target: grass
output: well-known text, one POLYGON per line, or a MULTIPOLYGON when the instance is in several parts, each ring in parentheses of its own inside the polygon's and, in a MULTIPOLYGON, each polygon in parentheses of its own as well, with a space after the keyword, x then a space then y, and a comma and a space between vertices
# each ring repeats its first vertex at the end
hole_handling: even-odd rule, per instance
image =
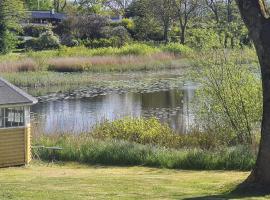
POLYGON ((103 72, 110 71, 130 71, 134 70, 138 71, 147 70, 152 70, 162 68, 170 67, 172 66, 170 61, 174 60, 179 60, 180 55, 182 56, 190 52, 190 48, 177 44, 159 47, 155 47, 144 44, 130 44, 119 48, 113 48, 109 47, 105 48, 90 49, 81 46, 72 48, 66 47, 62 47, 57 50, 51 50, 11 54, 3 56, 0 55, 0 73, 9 72, 34 71, 45 71, 49 70, 61 72, 73 72, 90 71, 94 72, 99 71, 103 72))
MULTIPOLYGON (((97 199, 188 199, 198 197, 213 196, 223 194, 225 199, 229 199, 231 196, 225 194, 246 178, 249 172, 223 171, 187 171, 137 167, 114 167, 92 166, 80 165, 75 163, 71 163, 48 165, 42 163, 36 162, 29 167, 0 169, 0 199, 5 200, 39 200, 48 199, 55 200, 74 199, 78 200, 97 199)), ((245 200, 249 199, 260 200, 269 199, 270 195, 263 197, 243 197, 239 198, 235 197, 232 199, 241 199, 245 200)))
POLYGON ((173 68, 172 62, 170 61, 179 59, 172 54, 164 53, 157 53, 159 54, 154 54, 146 56, 136 56, 132 55, 122 56, 105 56, 83 57, 72 57, 66 58, 62 57, 50 59, 48 62, 48 71, 67 72, 80 72, 84 71, 97 72, 120 71, 136 71, 151 70, 165 68, 170 69, 168 68, 173 68))
MULTIPOLYGON (((55 154, 56 159, 60 161, 70 161, 91 164, 96 164, 122 166, 128 165, 133 166, 143 165, 144 166, 167 168, 173 169, 218 170, 250 170, 254 165, 256 155, 248 148, 243 146, 229 147, 223 147, 219 149, 205 150, 193 148, 189 149, 185 148, 176 150, 162 147, 161 146, 145 145, 125 141, 115 140, 102 140, 93 138, 90 134, 70 135, 64 134, 66 135, 55 135, 34 137, 34 145, 38 146, 42 145, 47 147, 56 146, 64 148, 55 154)), ((51 153, 48 149, 38 149, 33 152, 33 155, 36 155, 43 160, 50 160, 52 156, 51 153)))

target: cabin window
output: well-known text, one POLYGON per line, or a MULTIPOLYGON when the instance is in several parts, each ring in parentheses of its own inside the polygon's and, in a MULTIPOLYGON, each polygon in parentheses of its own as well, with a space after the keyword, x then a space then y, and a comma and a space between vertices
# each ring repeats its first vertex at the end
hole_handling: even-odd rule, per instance
POLYGON ((3 128, 4 126, 4 109, 1 109, 0 107, 0 128, 3 128))
POLYGON ((1 108, 0 111, 0 128, 4 128, 15 127, 24 126, 25 124, 25 117, 24 108, 22 107, 15 107, 13 108, 1 108))

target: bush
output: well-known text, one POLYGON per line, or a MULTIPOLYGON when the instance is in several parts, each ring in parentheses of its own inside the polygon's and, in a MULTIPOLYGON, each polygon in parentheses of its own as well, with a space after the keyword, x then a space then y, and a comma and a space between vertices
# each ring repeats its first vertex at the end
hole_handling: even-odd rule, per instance
POLYGON ((230 144, 251 144, 254 140, 255 135, 259 130, 262 113, 262 91, 260 77, 250 69, 250 66, 248 66, 240 60, 239 54, 235 55, 228 53, 216 52, 212 52, 202 53, 197 56, 196 64, 197 68, 196 77, 197 77, 196 81, 202 85, 197 92, 196 111, 198 114, 197 120, 199 125, 205 130, 214 132, 221 135, 230 144), (234 58, 237 60, 232 60, 234 58))
POLYGON ((192 50, 188 47, 181 44, 175 43, 170 43, 161 47, 163 51, 176 54, 177 55, 184 55, 190 53, 192 50))
POLYGON ((53 34, 53 32, 49 31, 47 32, 42 34, 38 40, 38 42, 40 46, 40 48, 44 50, 45 49, 56 49, 60 47, 60 41, 58 37, 53 34))
POLYGON ((134 44, 130 45, 127 45, 123 46, 117 54, 122 55, 147 55, 160 52, 160 50, 158 48, 152 47, 148 45, 144 44, 134 44))
POLYGON ((26 25, 28 26, 24 26, 23 29, 24 36, 36 37, 40 37, 43 33, 50 31, 51 31, 52 27, 51 26, 31 25, 26 25))
POLYGON ((86 47, 91 48, 100 48, 113 47, 117 46, 115 45, 116 43, 116 38, 108 38, 110 39, 104 38, 100 38, 102 39, 85 40, 83 42, 86 47))
POLYGON ((64 45, 68 47, 72 47, 79 46, 79 44, 78 40, 75 39, 72 35, 68 34, 64 34, 63 36, 62 34, 61 40, 61 44, 64 45))
POLYGON ((191 29, 189 32, 189 36, 187 39, 187 45, 193 48, 200 49, 207 49, 218 48, 222 46, 219 40, 219 38, 218 33, 214 30, 207 28, 198 28, 194 29, 191 29))
POLYGON ((128 32, 126 28, 122 26, 118 26, 112 29, 112 35, 116 40, 116 46, 119 47, 123 46, 129 41, 130 37, 128 32))
POLYGON ((128 31, 133 32, 135 27, 134 21, 131 19, 127 18, 123 18, 120 24, 121 24, 121 26, 125 27, 128 31))
POLYGON ((103 138, 111 138, 115 139, 126 140, 143 144, 154 144, 164 146, 175 146, 174 144, 170 144, 170 142, 174 142, 173 139, 175 134, 173 130, 169 128, 167 124, 161 124, 158 119, 154 118, 147 119, 139 118, 135 119, 131 118, 125 118, 123 119, 117 120, 113 122, 106 122, 98 126, 93 132, 96 137, 103 138))
POLYGON ((34 38, 26 41, 25 43, 25 47, 26 49, 41 50, 56 49, 60 47, 60 41, 58 37, 53 34, 54 33, 50 31, 45 33, 44 33, 38 38, 34 38))

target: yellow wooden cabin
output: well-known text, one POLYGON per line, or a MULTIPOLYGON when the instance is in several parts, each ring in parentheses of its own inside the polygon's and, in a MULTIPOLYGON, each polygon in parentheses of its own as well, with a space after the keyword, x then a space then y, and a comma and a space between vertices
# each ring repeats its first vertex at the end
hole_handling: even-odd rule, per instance
POLYGON ((30 106, 37 103, 37 99, 29 95, 20 89, 1 78, 0 79, 0 167, 7 167, 14 166, 25 165, 29 163, 31 159, 31 142, 30 119, 30 106))

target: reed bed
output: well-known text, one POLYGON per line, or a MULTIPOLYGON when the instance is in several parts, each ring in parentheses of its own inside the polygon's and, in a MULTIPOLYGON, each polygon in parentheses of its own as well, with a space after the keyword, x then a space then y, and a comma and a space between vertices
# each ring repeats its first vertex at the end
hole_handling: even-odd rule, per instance
POLYGON ((136 56, 132 55, 122 56, 104 56, 82 57, 73 57, 67 58, 65 57, 49 59, 48 64, 48 70, 52 71, 61 72, 72 72, 93 71, 124 71, 141 70, 143 67, 146 71, 148 69, 152 69, 154 66, 158 68, 160 66, 160 63, 164 63, 173 60, 177 59, 175 55, 168 53, 158 53, 153 55, 145 56, 136 56))
POLYGON ((30 58, 25 58, 27 59, 24 59, 16 61, 6 61, 0 62, 0 72, 4 73, 11 72, 22 72, 37 71, 38 69, 38 65, 34 60, 30 58))

